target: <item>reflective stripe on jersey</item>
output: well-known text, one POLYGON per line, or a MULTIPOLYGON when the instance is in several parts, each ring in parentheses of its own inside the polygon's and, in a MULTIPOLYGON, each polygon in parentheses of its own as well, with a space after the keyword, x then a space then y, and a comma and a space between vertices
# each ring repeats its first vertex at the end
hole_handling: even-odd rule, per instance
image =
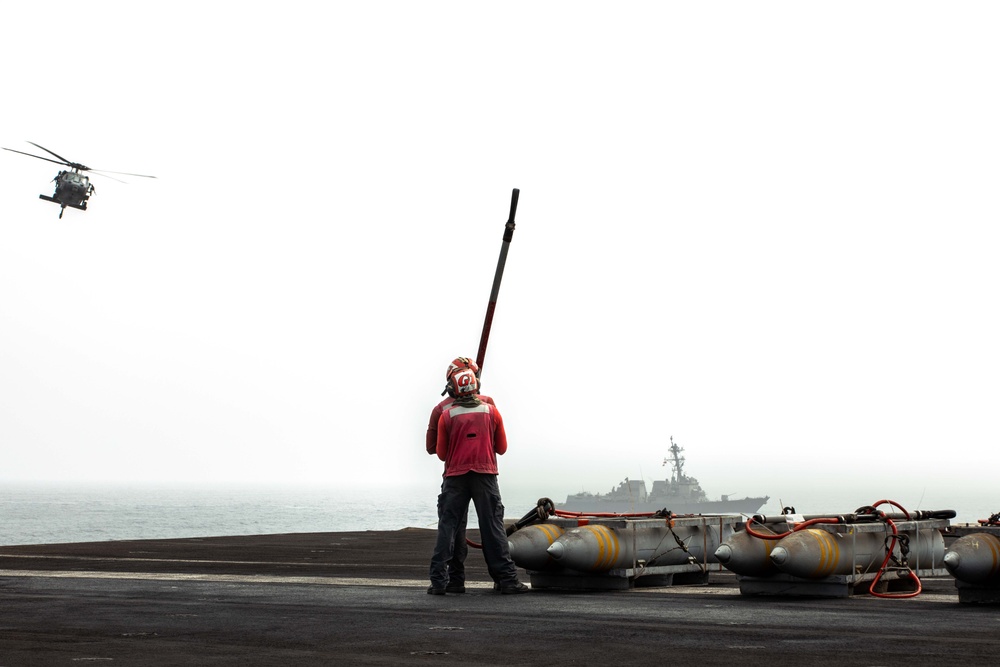
POLYGON ((471 407, 456 405, 450 405, 447 409, 453 418, 463 414, 482 413, 489 413, 490 411, 489 405, 484 402, 479 405, 471 407))

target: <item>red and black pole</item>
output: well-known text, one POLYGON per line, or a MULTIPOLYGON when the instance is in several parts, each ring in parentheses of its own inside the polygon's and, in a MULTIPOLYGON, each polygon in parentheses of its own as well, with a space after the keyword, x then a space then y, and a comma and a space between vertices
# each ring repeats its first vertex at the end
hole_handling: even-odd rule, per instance
POLYGON ((476 362, 481 371, 483 367, 486 350, 491 327, 509 246, 512 239, 515 227, 515 216, 520 189, 514 188, 512 192, 509 218, 506 223, 501 250, 489 300, 476 362))
MULTIPOLYGON (((485 318, 479 349, 477 354, 476 363, 481 372, 484 364, 485 354, 504 268, 509 247, 515 227, 515 216, 520 189, 514 188, 512 192, 509 218, 505 226, 503 241, 485 318)), ((466 538, 467 545, 481 550, 482 545, 466 538)))

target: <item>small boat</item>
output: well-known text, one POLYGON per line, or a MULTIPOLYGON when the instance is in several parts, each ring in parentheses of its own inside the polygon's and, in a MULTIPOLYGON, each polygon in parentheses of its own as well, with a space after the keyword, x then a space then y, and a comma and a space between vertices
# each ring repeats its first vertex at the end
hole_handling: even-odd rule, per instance
POLYGON ((709 499, 697 480, 685 474, 683 468, 685 459, 679 455, 684 449, 675 444, 671 435, 670 457, 664 459, 663 465, 671 464, 672 470, 672 479, 654 481, 651 490, 647 491, 645 481, 626 479, 606 494, 597 494, 586 492, 568 495, 567 500, 559 509, 570 511, 586 512, 643 513, 666 509, 675 514, 756 514, 769 500, 769 496, 737 498, 724 495, 718 500, 709 499))

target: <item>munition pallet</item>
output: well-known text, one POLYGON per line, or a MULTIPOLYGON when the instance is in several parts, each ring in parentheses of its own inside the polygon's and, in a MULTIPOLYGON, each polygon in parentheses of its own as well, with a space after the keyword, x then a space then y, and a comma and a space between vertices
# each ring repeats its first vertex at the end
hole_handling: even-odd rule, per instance
POLYGON ((709 571, 723 571, 719 565, 704 567, 698 564, 663 567, 616 569, 601 573, 584 573, 569 571, 528 571, 529 580, 533 589, 584 590, 592 591, 613 590, 626 590, 631 588, 664 587, 679 585, 703 585, 708 583, 709 571))
MULTIPOLYGON (((878 573, 870 572, 856 575, 834 575, 818 579, 810 579, 784 574, 777 574, 767 577, 737 576, 741 595, 750 596, 822 597, 837 598, 845 598, 857 594, 868 594, 870 585, 878 573)), ((876 593, 893 593, 908 592, 916 589, 908 578, 902 579, 896 571, 888 571, 880 578, 876 593)), ((947 571, 936 570, 932 571, 916 571, 917 575, 922 577, 946 575, 947 571)))
POLYGON ((739 515, 692 515, 671 518, 593 517, 551 517, 546 522, 520 529, 509 537, 510 553, 515 562, 527 571, 532 587, 537 589, 616 590, 638 587, 705 584, 711 571, 724 571, 714 554, 718 546, 742 525, 744 518, 739 515))
MULTIPOLYGON (((919 577, 946 576, 949 572, 944 566, 944 543, 942 532, 949 524, 944 518, 896 522, 899 540, 893 542, 893 565, 882 571, 888 543, 887 525, 880 523, 821 524, 781 539, 771 546, 767 571, 750 574, 737 572, 741 594, 751 595, 830 597, 847 597, 860 592, 886 593, 916 590, 917 585, 910 572, 919 577), (905 544, 906 553, 902 553, 901 543, 905 544)), ((740 548, 741 544, 731 541, 730 548, 740 548)))

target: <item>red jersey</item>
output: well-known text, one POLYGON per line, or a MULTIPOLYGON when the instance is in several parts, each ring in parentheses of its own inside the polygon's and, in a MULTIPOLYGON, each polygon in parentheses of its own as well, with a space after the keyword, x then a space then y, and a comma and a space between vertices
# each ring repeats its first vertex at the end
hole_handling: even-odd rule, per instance
POLYGON ((498 475, 496 456, 504 454, 507 449, 507 440, 501 416, 498 410, 494 405, 484 402, 477 406, 469 407, 452 404, 444 409, 439 420, 436 451, 439 458, 445 462, 444 476, 456 476, 474 472, 498 475))
MULTIPOLYGON (((432 409, 426 435, 426 452, 431 455, 436 454, 437 444, 438 423, 443 410, 455 401, 451 396, 443 400, 432 409)), ((479 395, 480 400, 486 403, 494 404, 493 400, 490 396, 479 395)))

